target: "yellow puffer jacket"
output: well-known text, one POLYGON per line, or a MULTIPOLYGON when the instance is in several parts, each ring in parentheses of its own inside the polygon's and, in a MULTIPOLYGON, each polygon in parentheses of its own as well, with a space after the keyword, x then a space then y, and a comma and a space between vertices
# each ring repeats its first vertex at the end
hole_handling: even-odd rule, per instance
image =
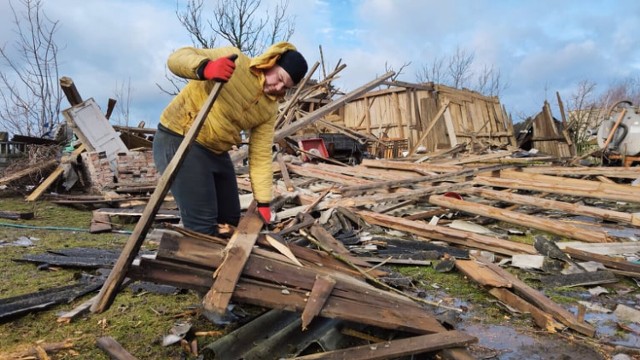
POLYGON ((196 71, 203 62, 238 53, 236 68, 231 78, 223 87, 195 141, 216 153, 222 153, 241 143, 241 130, 249 131, 249 169, 254 198, 259 202, 269 202, 271 198, 273 176, 271 164, 272 154, 271 149, 277 112, 277 99, 263 93, 264 75, 262 70, 273 66, 281 54, 288 50, 296 50, 291 43, 282 42, 273 45, 263 54, 251 60, 234 47, 227 47, 212 49, 201 49, 189 47, 182 48, 171 54, 168 60, 168 67, 176 75, 191 80, 170 103, 162 113, 160 123, 171 131, 183 135, 187 132, 214 85, 213 81, 198 80, 196 71))

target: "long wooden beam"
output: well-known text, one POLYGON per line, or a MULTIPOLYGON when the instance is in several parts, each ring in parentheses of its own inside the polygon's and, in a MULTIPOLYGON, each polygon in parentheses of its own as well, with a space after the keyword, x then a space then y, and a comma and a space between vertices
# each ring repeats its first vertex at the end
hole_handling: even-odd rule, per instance
POLYGON ((530 313, 536 324, 540 327, 552 333, 564 328, 554 320, 552 316, 544 312, 511 292, 512 283, 483 264, 475 260, 456 260, 455 263, 457 269, 470 279, 485 287, 489 287, 489 293, 501 301, 518 310, 524 313, 530 313))
POLYGON ((437 186, 420 188, 412 190, 401 188, 395 193, 386 194, 386 193, 370 195, 366 196, 350 197, 341 198, 324 201, 319 204, 319 208, 327 208, 340 206, 345 207, 356 207, 379 204, 386 202, 396 201, 416 201, 429 195, 448 192, 463 189, 471 185, 471 182, 462 182, 460 183, 446 184, 437 186))
POLYGON ((464 167, 459 165, 422 163, 416 163, 404 161, 382 160, 363 159, 361 165, 368 167, 399 170, 411 171, 426 175, 441 172, 452 172, 464 170, 464 167))
POLYGON ((482 176, 476 176, 474 182, 481 185, 536 191, 575 196, 603 199, 615 201, 622 201, 640 203, 640 189, 629 185, 617 184, 608 184, 595 181, 583 180, 537 174, 533 174, 510 171, 501 171, 500 177, 482 176))
POLYGON ((590 242, 608 242, 613 240, 605 233, 583 228, 563 222, 534 216, 498 208, 478 203, 467 201, 441 195, 432 195, 427 199, 431 204, 438 205, 446 208, 459 210, 499 220, 556 234, 565 237, 590 242))
POLYGON ((570 214, 587 216, 599 218, 605 220, 609 220, 631 224, 636 226, 640 225, 640 217, 638 213, 627 213, 594 207, 554 200, 537 198, 531 196, 521 195, 503 191, 499 191, 481 188, 469 188, 461 190, 462 192, 479 196, 488 199, 507 202, 522 205, 526 205, 550 209, 559 210, 570 214))
POLYGON ((488 236, 436 225, 432 225, 421 221, 414 221, 383 214, 363 210, 355 212, 360 216, 368 223, 387 227, 398 230, 407 232, 427 238, 439 240, 458 245, 485 250, 507 255, 523 254, 537 254, 537 251, 531 245, 519 243, 488 236))
POLYGON ((570 312, 558 304, 549 299, 545 295, 529 286, 515 276, 497 265, 479 258, 478 260, 487 267, 511 283, 512 287, 520 296, 551 315, 560 322, 574 330, 582 334, 592 337, 595 335, 595 328, 588 324, 580 321, 570 312))
MULTIPOLYGON (((59 165, 39 186, 26 197, 26 201, 35 201, 40 198, 41 195, 63 174, 64 170, 63 165, 59 165)), ((72 158, 76 157, 82 153, 86 148, 84 144, 82 144, 72 152, 70 156, 72 158)))
POLYGON ((449 180, 458 177, 464 177, 473 176, 481 172, 489 172, 503 169, 508 166, 502 165, 493 165, 493 166, 474 168, 468 168, 455 172, 451 172, 434 175, 429 175, 405 179, 397 179, 385 181, 378 181, 373 183, 353 186, 343 186, 338 189, 342 194, 349 195, 365 191, 386 188, 394 188, 417 184, 423 182, 439 182, 449 180))
POLYGON ((602 166, 596 167, 571 167, 549 166, 533 166, 522 168, 522 171, 528 173, 532 173, 561 176, 598 176, 598 175, 615 178, 636 179, 640 177, 640 167, 606 167, 602 166))
POLYGON ((596 197, 605 196, 603 197, 625 201, 640 202, 640 188, 632 186, 628 184, 604 183, 600 181, 587 180, 538 174, 528 174, 520 171, 508 170, 504 170, 500 172, 500 177, 519 180, 520 179, 538 181, 546 183, 550 185, 565 186, 569 186, 597 193, 596 197))
POLYGON ((373 183, 372 180, 365 179, 347 175, 340 174, 333 171, 329 171, 313 166, 303 166, 287 163, 286 166, 289 171, 296 174, 307 177, 315 178, 340 184, 347 185, 360 185, 373 183))
POLYGON ((296 357, 292 360, 337 360, 341 359, 360 360, 377 360, 394 359, 410 355, 422 354, 451 347, 458 347, 477 342, 477 338, 468 335, 457 331, 449 331, 444 333, 431 334, 399 339, 342 349, 296 357))
POLYGON ((420 175, 412 172, 398 171, 388 169, 383 171, 376 169, 372 169, 361 165, 345 167, 322 163, 318 163, 313 166, 323 170, 333 171, 340 174, 369 179, 376 181, 394 180, 414 178, 420 175))
POLYGON ((573 258, 585 261, 594 261, 602 263, 605 267, 626 272, 629 275, 638 278, 640 277, 640 265, 618 258, 592 253, 588 251, 568 247, 561 250, 573 258))

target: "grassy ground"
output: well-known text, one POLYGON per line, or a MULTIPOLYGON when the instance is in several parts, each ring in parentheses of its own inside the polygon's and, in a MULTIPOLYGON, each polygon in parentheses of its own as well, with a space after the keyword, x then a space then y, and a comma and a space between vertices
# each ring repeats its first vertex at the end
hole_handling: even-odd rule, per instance
MULTIPOLYGON (((71 339, 74 344, 72 350, 59 352, 52 359, 109 359, 106 355, 96 347, 96 339, 103 336, 112 336, 136 357, 147 359, 181 359, 182 350, 177 345, 161 347, 162 337, 168 333, 176 321, 190 321, 198 331, 220 330, 212 323, 193 315, 177 319, 173 317, 186 312, 199 302, 199 297, 191 292, 174 295, 161 295, 149 293, 135 294, 128 290, 119 292, 113 304, 105 313, 87 315, 69 324, 56 323, 57 314, 73 309, 77 305, 89 299, 93 294, 87 295, 68 304, 56 306, 48 310, 28 315, 0 325, 0 359, 7 358, 10 354, 32 346, 38 342, 53 343, 71 339)), ((50 226, 69 228, 65 230, 46 230, 0 226, 0 240, 10 242, 22 236, 34 239, 35 246, 29 247, 5 246, 0 248, 0 271, 4 279, 0 283, 0 299, 76 283, 76 278, 83 271, 74 269, 38 270, 35 264, 12 261, 29 253, 38 254, 50 249, 85 247, 108 249, 120 249, 128 239, 127 235, 107 233, 103 234, 93 234, 72 229, 88 229, 91 218, 91 211, 74 209, 40 201, 34 205, 26 203, 21 199, 1 198, 1 211, 35 211, 35 219, 12 221, 0 218, 0 223, 33 227, 50 226)), ((201 345, 210 342, 213 338, 199 338, 201 345)))

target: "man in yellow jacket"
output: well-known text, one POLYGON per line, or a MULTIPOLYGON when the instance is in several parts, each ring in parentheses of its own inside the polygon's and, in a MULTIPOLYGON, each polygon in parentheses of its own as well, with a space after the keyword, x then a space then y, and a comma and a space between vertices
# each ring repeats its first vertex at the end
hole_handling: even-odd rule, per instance
POLYGON ((233 146, 242 143, 241 131, 249 132, 249 170, 254 198, 258 204, 258 211, 266 223, 270 222, 270 206, 273 179, 272 166, 272 147, 278 100, 302 79, 307 71, 307 62, 291 43, 281 42, 273 45, 257 58, 249 58, 234 47, 203 49, 188 47, 179 49, 169 56, 168 68, 176 75, 190 80, 187 84, 163 111, 153 145, 154 160, 159 171, 165 170, 214 85, 214 81, 226 82, 207 117, 203 126, 170 187, 178 205, 183 223, 186 228, 207 234, 217 234, 218 223, 237 225, 240 217, 240 207, 235 171, 228 152, 233 146))

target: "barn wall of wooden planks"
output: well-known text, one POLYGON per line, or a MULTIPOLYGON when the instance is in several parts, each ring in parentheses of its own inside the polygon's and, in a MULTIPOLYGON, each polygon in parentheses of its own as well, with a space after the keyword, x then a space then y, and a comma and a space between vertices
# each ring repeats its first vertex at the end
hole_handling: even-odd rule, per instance
POLYGON ((426 84, 408 84, 402 86, 393 86, 387 89, 370 92, 346 104, 338 113, 331 116, 331 122, 340 124, 358 132, 370 134, 390 142, 404 142, 409 150, 422 144, 428 152, 449 149, 459 144, 489 140, 496 145, 516 145, 512 122, 497 97, 484 96, 476 92, 456 89, 442 85, 426 84))

